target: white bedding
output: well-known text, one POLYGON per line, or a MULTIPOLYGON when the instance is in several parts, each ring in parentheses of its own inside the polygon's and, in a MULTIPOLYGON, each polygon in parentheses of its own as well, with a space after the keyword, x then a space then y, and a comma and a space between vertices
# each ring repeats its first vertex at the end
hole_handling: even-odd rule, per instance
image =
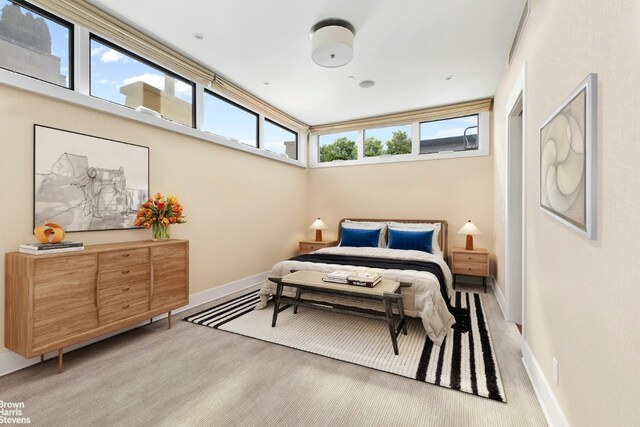
MULTIPOLYGON (((431 273, 412 270, 392 270, 372 269, 380 272, 384 278, 390 279, 411 284, 413 286, 402 289, 405 314, 412 317, 419 317, 430 339, 437 345, 441 345, 451 326, 455 323, 455 319, 447 309, 447 305, 440 292, 440 285, 436 277, 431 273)), ((452 295, 452 276, 450 270, 441 255, 434 255, 421 251, 389 249, 385 248, 331 247, 315 251, 317 253, 399 259, 421 261, 431 261, 439 264, 444 274, 448 296, 452 295)), ((327 272, 338 270, 353 270, 358 266, 328 264, 285 260, 276 264, 270 272, 270 277, 282 277, 289 274, 291 270, 305 270, 327 272)), ((259 292, 261 301, 255 309, 262 309, 266 307, 269 295, 275 294, 276 284, 267 280, 259 292)), ((295 291, 291 288, 284 287, 283 293, 288 296, 295 296, 295 291)))

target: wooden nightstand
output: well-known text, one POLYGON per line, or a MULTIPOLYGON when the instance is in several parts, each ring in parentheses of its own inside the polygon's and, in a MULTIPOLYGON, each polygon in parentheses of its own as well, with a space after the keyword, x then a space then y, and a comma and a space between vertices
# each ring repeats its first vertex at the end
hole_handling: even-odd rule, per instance
POLYGON ((453 286, 455 290, 456 279, 456 275, 461 275, 481 277, 483 278, 483 284, 485 294, 486 292, 486 278, 489 274, 489 252, 484 249, 467 250, 462 248, 452 248, 452 260, 453 286))
POLYGON ((325 240, 321 241, 309 240, 299 241, 299 254, 302 255, 307 253, 312 252, 325 247, 337 246, 338 242, 337 240, 325 240))

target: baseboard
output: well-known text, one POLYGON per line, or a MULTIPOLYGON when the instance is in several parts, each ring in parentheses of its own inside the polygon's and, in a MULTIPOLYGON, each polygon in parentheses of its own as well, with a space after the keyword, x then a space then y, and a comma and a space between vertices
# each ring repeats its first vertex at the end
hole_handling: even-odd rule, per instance
POLYGON ((497 301, 503 315, 504 319, 508 320, 507 314, 507 306, 505 297, 503 293, 494 276, 490 276, 491 281, 490 281, 497 301))
MULTIPOLYGON (((259 274, 245 278, 220 286, 190 295, 189 304, 172 312, 174 314, 185 311, 206 303, 232 294, 254 286, 266 280, 268 276, 268 272, 264 272, 259 274)), ((27 359, 11 351, 0 352, 0 377, 38 363, 40 361, 39 357, 27 359)), ((147 325, 149 322, 142 322, 123 329, 65 348, 64 353, 72 351, 141 326, 147 325)), ((45 361, 53 357, 57 357, 57 352, 53 352, 45 354, 45 361)), ((154 317, 154 319, 159 319, 166 318, 167 314, 154 317)))
POLYGON ((548 424, 552 427, 568 427, 569 424, 560 405, 552 391, 550 386, 546 379, 527 342, 523 340, 522 349, 522 359, 524 366, 544 414, 548 424))

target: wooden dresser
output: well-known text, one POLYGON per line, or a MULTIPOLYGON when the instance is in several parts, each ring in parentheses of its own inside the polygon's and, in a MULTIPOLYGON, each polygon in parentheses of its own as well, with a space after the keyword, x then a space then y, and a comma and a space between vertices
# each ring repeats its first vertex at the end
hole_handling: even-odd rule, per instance
POLYGON ((27 358, 45 354, 58 349, 59 369, 62 370, 62 348, 150 319, 165 312, 169 314, 168 328, 171 324, 171 310, 188 304, 189 294, 189 241, 179 240, 141 241, 87 246, 84 251, 44 255, 32 255, 15 252, 5 254, 5 347, 27 358))

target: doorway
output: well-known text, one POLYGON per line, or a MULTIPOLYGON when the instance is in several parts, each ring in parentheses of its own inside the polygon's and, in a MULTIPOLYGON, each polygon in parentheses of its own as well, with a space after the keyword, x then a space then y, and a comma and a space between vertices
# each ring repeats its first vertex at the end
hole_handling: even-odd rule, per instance
POLYGON ((526 179, 525 170, 526 166, 525 157, 525 118, 524 69, 514 88, 507 106, 506 129, 507 140, 506 153, 507 166, 506 195, 506 300, 508 320, 522 326, 521 331, 524 337, 525 330, 524 326, 525 268, 525 231, 525 215, 526 179))

